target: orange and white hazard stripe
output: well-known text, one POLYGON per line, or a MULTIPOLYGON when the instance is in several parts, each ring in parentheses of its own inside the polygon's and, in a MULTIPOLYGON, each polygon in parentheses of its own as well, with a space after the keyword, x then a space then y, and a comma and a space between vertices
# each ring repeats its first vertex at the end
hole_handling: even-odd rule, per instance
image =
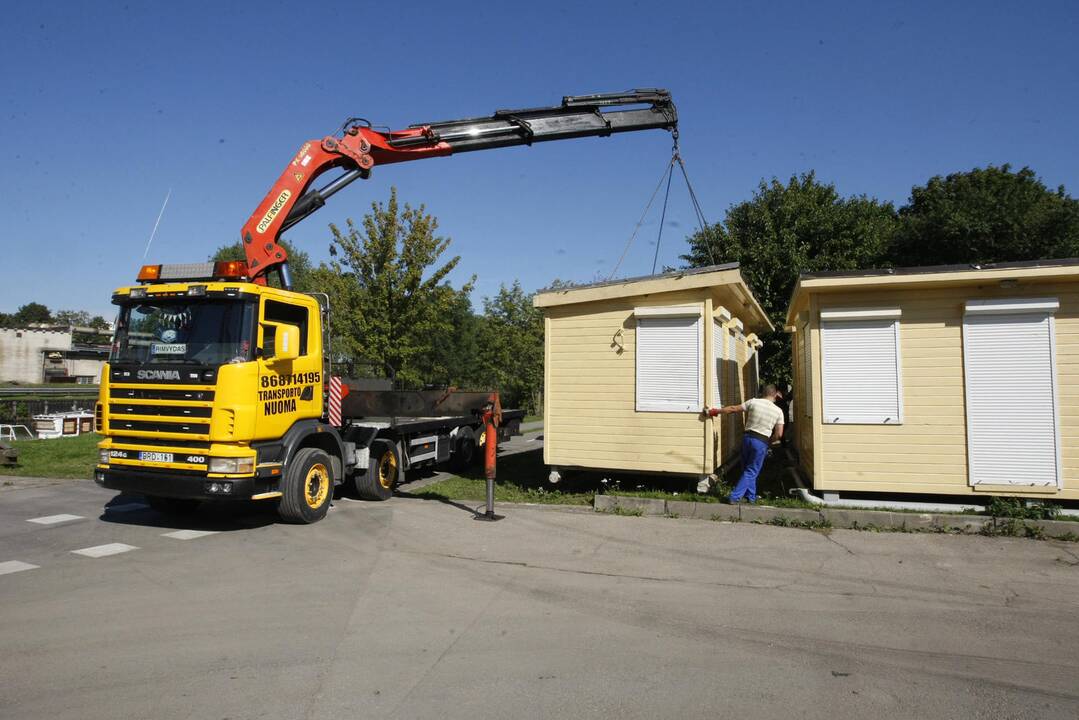
POLYGON ((331 376, 329 384, 329 395, 328 416, 330 424, 335 427, 341 427, 342 423, 342 417, 341 406, 343 395, 341 378, 336 376, 331 376))

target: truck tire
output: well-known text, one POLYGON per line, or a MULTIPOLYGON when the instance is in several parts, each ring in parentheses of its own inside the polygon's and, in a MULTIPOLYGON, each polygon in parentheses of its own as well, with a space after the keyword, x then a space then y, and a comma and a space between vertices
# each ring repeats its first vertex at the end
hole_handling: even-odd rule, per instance
POLYGON ((366 473, 354 475, 354 488, 361 499, 383 501, 392 497, 393 489, 399 480, 401 464, 396 445, 388 440, 376 440, 371 443, 370 449, 368 469, 366 473))
POLYGON ((278 515, 286 522, 300 524, 309 524, 321 520, 327 513, 333 497, 334 482, 331 457, 324 451, 317 448, 304 448, 297 451, 289 461, 283 478, 280 485, 282 495, 278 503, 278 515))
POLYGON ((195 512, 200 505, 200 501, 196 499, 166 497, 147 495, 145 498, 150 507, 154 510, 164 515, 189 515, 195 512))

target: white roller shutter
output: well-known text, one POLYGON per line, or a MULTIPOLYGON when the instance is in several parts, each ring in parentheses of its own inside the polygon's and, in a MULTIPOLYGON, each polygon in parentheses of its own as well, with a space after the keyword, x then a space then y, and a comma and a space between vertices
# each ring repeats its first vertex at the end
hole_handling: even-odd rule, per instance
POLYGON ((713 367, 712 387, 713 395, 713 403, 719 408, 726 404, 722 390, 724 375, 724 347, 723 340, 727 332, 719 321, 713 321, 712 347, 713 367))
POLYGON ((970 485, 1057 486, 1061 484, 1053 318, 1050 308, 1056 308, 1056 301, 972 302, 967 304, 963 330, 969 473, 970 485))
POLYGON ((642 411, 700 412, 703 405, 701 319, 697 316, 655 317, 639 316, 637 320, 637 337, 636 368, 637 376, 636 409, 642 411))
POLYGON ((898 310, 872 310, 868 311, 821 311, 823 422, 838 424, 901 424, 903 415, 898 310))

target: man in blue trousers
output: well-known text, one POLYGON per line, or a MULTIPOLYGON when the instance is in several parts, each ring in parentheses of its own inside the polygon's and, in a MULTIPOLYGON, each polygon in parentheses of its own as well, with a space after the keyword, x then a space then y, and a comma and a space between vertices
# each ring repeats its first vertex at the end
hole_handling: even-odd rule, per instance
POLYGON ((757 499, 757 479, 771 444, 782 438, 784 422, 783 411, 774 403, 778 393, 775 385, 769 384, 763 388, 758 398, 751 399, 742 404, 727 406, 720 408, 706 408, 705 411, 711 418, 721 414, 745 413, 744 434, 742 444, 742 459, 743 471, 738 483, 730 495, 729 502, 736 505, 745 496, 751 504, 757 499))

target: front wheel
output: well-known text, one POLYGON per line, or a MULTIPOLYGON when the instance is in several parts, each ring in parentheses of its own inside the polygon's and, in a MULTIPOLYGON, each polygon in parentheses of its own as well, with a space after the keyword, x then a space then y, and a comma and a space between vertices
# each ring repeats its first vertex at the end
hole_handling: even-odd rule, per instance
POLYGON ((367 472, 355 475, 354 480, 354 485, 358 495, 363 499, 380 501, 389 499, 392 495, 393 489, 399 480, 401 472, 400 468, 401 464, 396 445, 388 440, 376 440, 371 443, 369 450, 369 463, 367 472))
POLYGON ((278 506, 278 515, 286 522, 301 524, 309 524, 319 521, 327 514, 333 495, 334 481, 332 473, 332 460, 325 451, 315 448, 302 448, 290 460, 280 487, 282 494, 278 506))

